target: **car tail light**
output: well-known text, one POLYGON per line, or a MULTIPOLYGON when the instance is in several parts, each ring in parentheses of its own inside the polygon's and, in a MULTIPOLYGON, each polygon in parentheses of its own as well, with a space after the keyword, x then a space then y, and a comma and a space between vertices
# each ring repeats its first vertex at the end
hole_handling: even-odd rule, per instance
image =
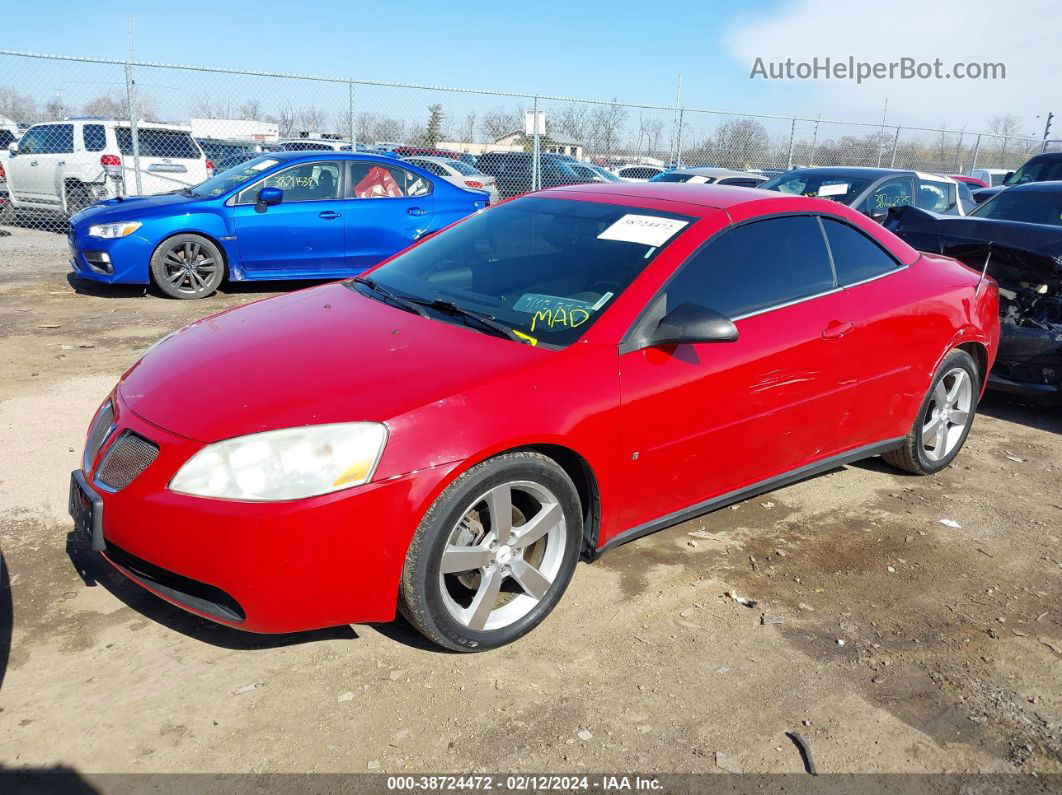
POLYGON ((0 181, 6 181, 6 173, 2 165, 0 165, 0 181))
POLYGON ((108 175, 115 176, 120 176, 121 172, 121 161, 118 155, 105 154, 100 156, 100 164, 108 175))
POLYGON ((212 177, 214 175, 215 169, 213 162, 210 159, 206 159, 206 168, 208 177, 212 177))
POLYGON ((483 189, 483 183, 479 181, 473 180, 466 180, 465 182, 466 186, 476 189, 483 189))

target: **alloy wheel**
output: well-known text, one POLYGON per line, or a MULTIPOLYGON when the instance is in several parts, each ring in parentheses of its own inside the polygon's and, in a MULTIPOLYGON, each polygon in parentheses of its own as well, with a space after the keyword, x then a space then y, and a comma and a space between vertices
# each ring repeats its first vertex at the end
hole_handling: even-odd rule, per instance
POLYGON ((511 625, 530 613, 550 592, 562 568, 567 539, 564 511, 557 497, 541 484, 516 480, 496 486, 474 500, 449 533, 440 560, 439 584, 443 605, 454 620, 474 631, 497 630, 511 625))
POLYGON ((163 257, 164 278, 172 288, 182 293, 193 295, 209 290, 217 271, 218 263, 204 245, 194 241, 185 241, 172 247, 163 257))
POLYGON ((921 442, 924 455, 931 461, 938 461, 949 455, 962 440, 966 427, 970 421, 973 404, 973 383, 969 374, 964 368, 952 368, 940 379, 933 391, 923 422, 921 433, 921 442))

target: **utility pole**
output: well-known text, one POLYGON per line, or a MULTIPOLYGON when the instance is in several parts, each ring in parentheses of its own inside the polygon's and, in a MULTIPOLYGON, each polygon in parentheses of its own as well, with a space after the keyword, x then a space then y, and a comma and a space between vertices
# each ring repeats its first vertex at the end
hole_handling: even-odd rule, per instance
POLYGON ((140 109, 136 91, 133 62, 134 55, 133 17, 130 13, 128 20, 129 47, 126 68, 127 110, 129 118, 130 126, 136 195, 143 195, 138 128, 138 117, 140 109))
POLYGON ((681 128, 682 124, 681 99, 682 77, 679 73, 677 80, 676 96, 672 132, 671 160, 675 167, 679 167, 679 153, 681 149, 681 128))
POLYGON ((1048 142, 1049 134, 1053 118, 1053 112, 1049 112, 1046 120, 1041 151, 1041 153, 1045 152, 1048 142))
POLYGON ((885 126, 887 114, 888 102, 887 96, 885 99, 879 139, 878 150, 877 167, 881 168, 881 163, 883 155, 883 144, 885 132, 885 126))

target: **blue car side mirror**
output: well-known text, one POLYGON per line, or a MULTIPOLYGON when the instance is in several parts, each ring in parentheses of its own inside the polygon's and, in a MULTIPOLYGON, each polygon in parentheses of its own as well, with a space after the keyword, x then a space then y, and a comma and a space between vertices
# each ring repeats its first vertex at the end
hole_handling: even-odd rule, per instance
POLYGON ((276 187, 265 187, 259 190, 256 203, 257 207, 260 211, 264 211, 266 207, 278 205, 283 201, 283 190, 276 187))

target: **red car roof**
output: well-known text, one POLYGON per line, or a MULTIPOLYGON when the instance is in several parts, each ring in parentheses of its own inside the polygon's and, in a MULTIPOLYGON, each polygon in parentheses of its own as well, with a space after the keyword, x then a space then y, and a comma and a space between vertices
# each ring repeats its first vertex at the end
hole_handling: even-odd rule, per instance
POLYGON ((785 194, 751 188, 731 186, 659 182, 638 182, 634 183, 598 183, 551 188, 544 192, 566 192, 586 194, 626 196, 634 198, 667 201, 708 208, 724 209, 748 202, 782 198, 785 194))

